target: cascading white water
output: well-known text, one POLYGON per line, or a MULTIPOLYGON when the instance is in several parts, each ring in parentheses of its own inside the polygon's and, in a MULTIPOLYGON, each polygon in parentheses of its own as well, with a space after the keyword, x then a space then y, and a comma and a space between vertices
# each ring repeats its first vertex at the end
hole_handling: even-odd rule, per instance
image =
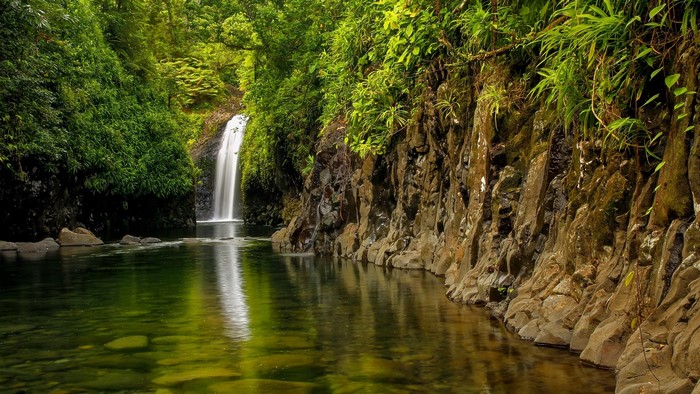
POLYGON ((248 118, 243 115, 236 115, 228 121, 225 129, 221 146, 217 156, 216 166, 214 199, 214 210, 213 221, 231 221, 240 219, 239 199, 240 179, 238 168, 238 155, 243 139, 245 128, 248 118))

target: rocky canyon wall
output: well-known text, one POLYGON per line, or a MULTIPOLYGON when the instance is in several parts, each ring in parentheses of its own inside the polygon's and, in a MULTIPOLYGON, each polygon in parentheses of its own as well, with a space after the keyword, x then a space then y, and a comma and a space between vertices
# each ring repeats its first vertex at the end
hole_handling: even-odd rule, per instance
MULTIPOLYGON (((385 155, 360 159, 343 146, 344 121, 329 125, 318 144, 315 167, 306 180, 299 213, 273 237, 273 245, 281 250, 311 251, 389 267, 428 270, 444 278, 447 296, 457 302, 485 305, 515 333, 540 345, 559 347, 580 353, 582 362, 616 371, 618 392, 700 392, 700 229, 700 129, 698 118, 700 102, 693 94, 682 97, 691 114, 681 120, 650 113, 648 121, 663 130, 665 140, 658 149, 666 164, 659 170, 638 150, 619 151, 605 147, 604 141, 586 138, 562 127, 554 111, 527 101, 526 91, 508 69, 494 63, 476 75, 460 78, 443 73, 430 80, 410 125, 394 138, 385 155), (487 92, 503 88, 508 95, 508 110, 494 111, 497 104, 487 92)), ((690 59, 682 82, 692 90, 698 85, 697 59, 690 59)))

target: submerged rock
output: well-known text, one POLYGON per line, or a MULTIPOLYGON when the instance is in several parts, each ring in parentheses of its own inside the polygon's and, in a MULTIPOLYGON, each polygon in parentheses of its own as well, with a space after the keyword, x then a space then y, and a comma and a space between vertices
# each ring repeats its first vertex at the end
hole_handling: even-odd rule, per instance
POLYGON ((319 386, 312 383, 286 381, 263 379, 246 379, 242 380, 218 383, 208 386, 211 391, 219 393, 247 393, 251 392, 270 393, 290 393, 299 394, 310 393, 317 389, 319 386))
POLYGON ((318 370, 318 360, 314 357, 303 354, 276 354, 274 355, 266 356, 248 359, 243 361, 240 366, 243 371, 247 374, 266 377, 275 376, 283 374, 287 375, 296 372, 312 372, 318 370))
POLYGON ((224 368, 215 367, 211 368, 205 368, 192 370, 164 375, 152 380, 153 383, 164 386, 176 386, 190 381, 213 378, 228 378, 241 376, 240 373, 224 368))
POLYGON ((148 385, 148 375, 141 373, 127 371, 122 372, 109 372, 103 375, 99 376, 92 380, 78 383, 77 385, 88 389, 104 391, 115 391, 141 389, 148 385))
POLYGON ((141 245, 142 244, 148 244, 161 243, 162 241, 161 239, 153 237, 147 237, 140 240, 141 245))
POLYGON ((248 343, 248 346, 252 348, 279 349, 309 349, 314 347, 315 343, 308 338, 302 336, 288 335, 289 336, 265 337, 255 338, 248 343))
POLYGON ((130 336, 117 339, 108 343, 103 346, 108 349, 114 351, 132 351, 144 349, 148 347, 149 343, 148 337, 141 335, 137 335, 135 336, 130 336))
POLYGON ((83 365, 90 367, 114 369, 124 369, 138 371, 148 371, 153 364, 153 362, 142 358, 138 358, 131 355, 121 354, 110 354, 102 356, 93 357, 83 362, 83 365))
POLYGON ((355 379, 367 380, 379 382, 409 382, 413 378, 408 364, 398 361, 381 358, 367 356, 363 356, 358 360, 349 361, 343 364, 343 370, 350 378, 355 379))
POLYGON ((65 227, 60 231, 57 242, 62 246, 92 246, 101 245, 105 243, 93 234, 93 233, 86 229, 78 227, 75 231, 71 231, 65 227))

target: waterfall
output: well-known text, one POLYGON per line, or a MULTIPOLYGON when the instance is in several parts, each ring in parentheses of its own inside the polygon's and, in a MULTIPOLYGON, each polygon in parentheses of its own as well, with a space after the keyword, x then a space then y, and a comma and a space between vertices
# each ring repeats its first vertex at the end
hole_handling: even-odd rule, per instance
POLYGON ((245 128, 248 118, 243 115, 236 115, 229 120, 226 126, 216 162, 215 187, 213 199, 214 201, 214 211, 213 220, 218 221, 231 221, 240 219, 240 175, 238 169, 238 154, 242 143, 245 128))

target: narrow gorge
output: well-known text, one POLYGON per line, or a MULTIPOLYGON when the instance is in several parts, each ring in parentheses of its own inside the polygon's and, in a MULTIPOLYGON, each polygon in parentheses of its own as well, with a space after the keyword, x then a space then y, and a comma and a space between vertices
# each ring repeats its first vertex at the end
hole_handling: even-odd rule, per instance
MULTIPOLYGON (((487 306, 515 334, 538 345, 557 347, 578 353, 584 363, 617 371, 617 392, 699 392, 700 364, 700 264, 700 218, 700 128, 697 121, 698 101, 689 95, 684 104, 693 113, 683 120, 664 121, 661 112, 649 114, 649 121, 670 129, 662 155, 666 164, 657 172, 640 150, 622 151, 606 148, 601 140, 585 140, 560 124, 556 113, 543 105, 528 103, 513 69, 491 61, 482 70, 467 77, 453 75, 438 66, 428 79, 417 110, 404 131, 394 136, 385 155, 359 158, 343 142, 346 124, 342 119, 326 128, 316 146, 315 164, 306 179, 299 213, 273 237, 273 246, 284 251, 307 251, 402 269, 424 269, 444 278, 447 296, 456 302, 487 306), (489 92, 504 88, 511 111, 496 113, 489 92)), ((680 58, 686 67, 683 83, 694 88, 698 82, 696 53, 680 58)))

